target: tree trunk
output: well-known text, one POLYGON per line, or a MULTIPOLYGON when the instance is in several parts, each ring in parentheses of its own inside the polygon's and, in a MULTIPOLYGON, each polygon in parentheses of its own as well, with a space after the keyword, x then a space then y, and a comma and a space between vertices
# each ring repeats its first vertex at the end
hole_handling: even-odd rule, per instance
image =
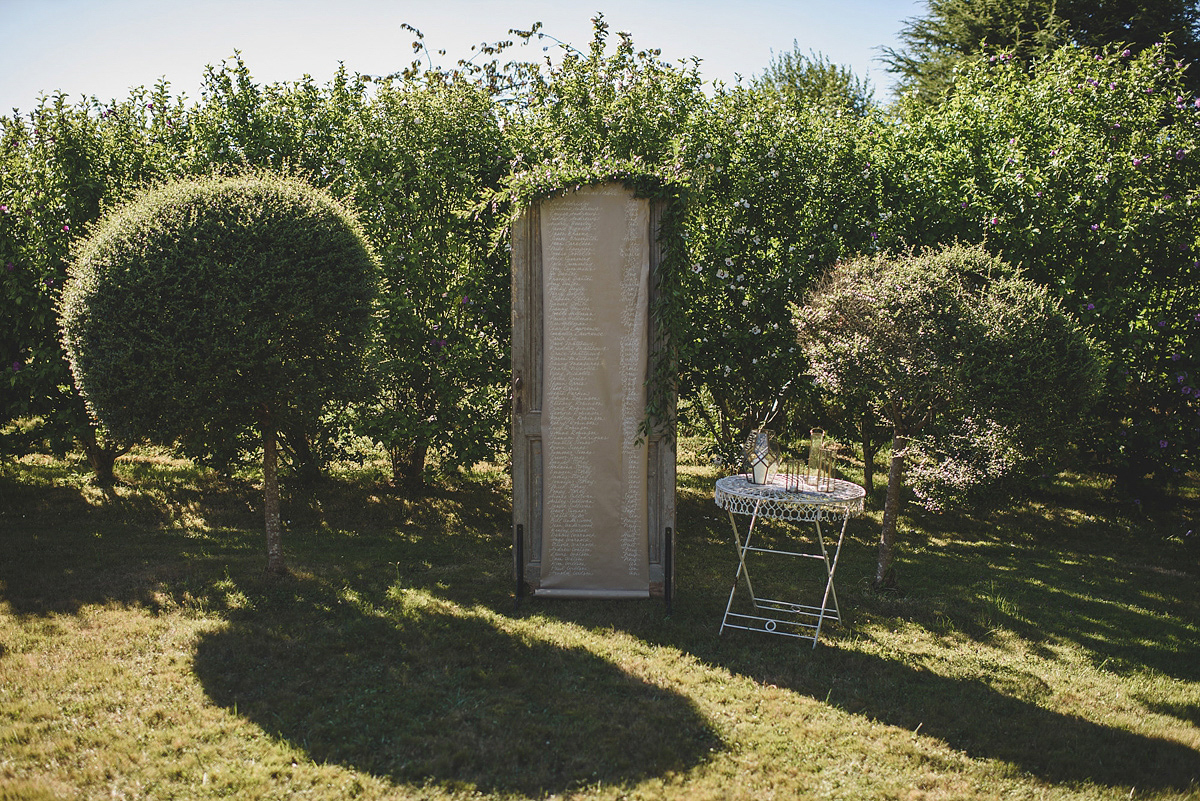
POLYGON ((79 438, 94 474, 95 483, 104 487, 110 487, 116 483, 114 468, 116 459, 128 451, 128 447, 119 447, 109 444, 101 445, 94 429, 89 425, 79 434, 79 438))
POLYGON ((861 444, 862 446, 864 466, 864 486, 868 500, 872 493, 874 482, 874 458, 878 448, 872 449, 872 444, 869 438, 864 437, 861 444))
POLYGON ((864 469, 864 486, 866 490, 868 503, 873 492, 875 467, 875 457, 886 440, 881 436, 876 440, 875 435, 881 432, 871 412, 867 411, 858 420, 858 430, 863 453, 864 469))
POLYGON ((293 432, 289 434, 285 433, 283 437, 284 442, 291 452, 293 457, 293 470, 296 477, 301 483, 311 486, 316 484, 323 478, 321 461, 313 450, 309 437, 302 432, 293 432))
POLYGON ((877 568, 873 584, 876 589, 896 587, 896 582, 892 565, 897 521, 901 504, 900 496, 902 487, 906 456, 905 451, 907 437, 897 431, 893 437, 891 459, 878 555, 877 568))
POLYGON ((282 550, 279 492, 277 470, 278 461, 277 444, 277 434, 269 413, 264 411, 262 425, 263 447, 263 474, 264 508, 267 551, 267 562, 266 573, 271 576, 281 576, 287 573, 282 550))
POLYGON ((429 446, 424 442, 418 442, 406 447, 399 447, 390 449, 389 454, 392 463, 393 477, 393 485, 398 488, 413 490, 421 489, 424 485, 424 469, 429 446))

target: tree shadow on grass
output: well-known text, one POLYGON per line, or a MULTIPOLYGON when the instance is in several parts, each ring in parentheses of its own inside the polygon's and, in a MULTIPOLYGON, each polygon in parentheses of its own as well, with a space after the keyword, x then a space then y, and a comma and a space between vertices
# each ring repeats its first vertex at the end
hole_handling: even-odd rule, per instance
MULTIPOLYGON (((711 513, 711 498, 695 496, 680 502, 679 518, 692 523, 676 559, 681 579, 673 617, 668 621, 632 620, 626 630, 648 642, 680 648, 698 659, 764 684, 784 687, 855 714, 938 739, 973 758, 1003 760, 1045 781, 1193 791, 1200 782, 1200 752, 1182 744, 1047 709, 1053 691, 1038 674, 998 664, 969 677, 938 674, 901 655, 889 659, 839 645, 840 638, 865 636, 834 625, 813 651, 808 642, 745 632, 716 633, 737 562, 726 522, 711 513)), ((865 521, 853 521, 838 569, 840 605, 852 626, 855 617, 902 618, 944 634, 945 626, 968 642, 990 640, 990 633, 963 625, 978 617, 1033 644, 1060 639, 1077 643, 1099 661, 1152 667, 1168 675, 1195 678, 1194 645, 1185 647, 1189 619, 1177 609, 1169 616, 1155 615, 1142 588, 1127 586, 1125 568, 1104 556, 1072 551, 1061 542, 1032 547, 983 549, 976 543, 925 549, 908 566, 912 597, 891 607, 853 577, 868 574, 875 557, 868 538, 857 536, 865 521), (987 601, 986 594, 1007 596, 987 601)), ((557 614, 586 626, 599 625, 598 611, 562 606, 557 614)), ((1157 710, 1189 721, 1196 713, 1191 706, 1157 710)), ((764 529, 763 538, 784 534, 764 529)))
POLYGON ((559 793, 587 783, 623 784, 697 765, 723 744, 687 698, 632 676, 582 649, 568 648, 500 631, 485 615, 419 590, 392 592, 380 609, 364 603, 352 590, 338 591, 314 579, 289 579, 266 593, 253 611, 231 614, 229 626, 202 639, 195 652, 194 670, 212 700, 303 750, 314 760, 338 763, 399 783, 434 783, 486 792, 559 793))
POLYGON ((1006 761, 1042 779, 1054 782, 1091 782, 1112 786, 1181 790, 1194 789, 1200 781, 1200 752, 1169 740, 1147 736, 1045 709, 1036 702, 1051 689, 1036 675, 1007 671, 979 680, 967 680, 939 674, 890 659, 834 647, 820 647, 807 675, 795 675, 787 683, 792 689, 872 719, 937 738, 972 757, 1006 761))

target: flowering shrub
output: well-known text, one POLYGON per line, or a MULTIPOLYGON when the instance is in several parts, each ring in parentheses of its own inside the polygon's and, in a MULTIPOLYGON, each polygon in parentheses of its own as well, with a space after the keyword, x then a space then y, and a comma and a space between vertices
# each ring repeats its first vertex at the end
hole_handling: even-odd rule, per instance
POLYGON ((803 307, 795 307, 797 332, 817 385, 834 395, 869 396, 872 409, 892 427, 893 444, 875 585, 891 584, 890 565, 905 473, 927 507, 936 509, 951 504, 973 506, 1011 494, 1043 470, 1072 438, 1099 388, 1101 364, 1093 345, 1043 288, 1012 274, 1004 264, 981 249, 958 245, 900 257, 862 257, 842 263, 822 280, 803 307))
POLYGON ((731 465, 750 428, 776 413, 775 426, 802 415, 815 425, 815 398, 803 375, 806 365, 789 324, 788 304, 800 300, 816 278, 843 256, 876 249, 882 209, 877 180, 860 137, 865 125, 859 117, 834 115, 821 109, 800 110, 776 93, 738 88, 718 93, 704 115, 696 116, 683 142, 695 165, 685 230, 690 268, 682 271, 686 314, 679 341, 680 381, 684 418, 713 439, 717 458, 731 465))
POLYGON ((1200 441, 1200 404, 1192 391, 1200 346, 1200 219, 1200 100, 1183 91, 1180 66, 1162 45, 1140 53, 1063 48, 1044 61, 1029 65, 1000 57, 982 59, 961 73, 953 96, 939 107, 902 106, 896 119, 880 127, 877 151, 898 236, 908 243, 979 242, 1051 289, 1110 357, 1107 385, 1090 445, 1096 459, 1132 491, 1141 492, 1147 475, 1169 484, 1194 462, 1200 441))
POLYGON ((339 72, 331 83, 257 84, 240 58, 209 71, 198 103, 172 99, 165 84, 118 102, 70 105, 48 98, 28 117, 3 119, 0 184, 1 420, 37 412, 65 435, 101 442, 73 393, 54 338, 52 307, 71 242, 86 234, 102 208, 143 185, 171 177, 266 168, 303 177, 354 207, 383 261, 387 287, 374 354, 381 393, 305 432, 285 432, 298 457, 310 445, 325 454, 346 417, 392 453, 397 479, 414 478, 432 451, 446 466, 465 463, 506 447, 507 258, 503 225, 512 209, 548 190, 604 180, 632 181, 643 194, 682 199, 669 216, 659 322, 676 347, 681 420, 713 438, 717 455, 730 459, 747 428, 775 413, 775 426, 804 429, 817 420, 857 436, 869 458, 879 439, 865 396, 829 405, 811 387, 804 358, 786 332, 787 304, 801 299, 820 275, 846 257, 957 241, 981 244, 1050 289, 1110 357, 1106 388, 1086 446, 1096 460, 1135 492, 1151 476, 1170 482, 1194 461, 1200 438, 1200 281, 1200 214, 1200 100, 1182 90, 1180 69, 1164 46, 1133 53, 1066 48, 1033 65, 1004 52, 963 66, 951 97, 937 107, 902 101, 890 110, 838 116, 757 85, 704 91, 695 63, 671 66, 621 33, 613 46, 600 17, 588 52, 569 51, 559 64, 471 65, 452 72, 414 67, 387 81, 339 72))

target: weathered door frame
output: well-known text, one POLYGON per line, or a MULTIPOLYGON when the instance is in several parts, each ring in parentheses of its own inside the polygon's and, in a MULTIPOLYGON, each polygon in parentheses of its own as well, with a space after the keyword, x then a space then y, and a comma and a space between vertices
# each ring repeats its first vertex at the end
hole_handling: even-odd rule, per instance
MULTIPOLYGON (((517 603, 523 595, 539 589, 542 564, 542 410, 544 357, 542 328, 543 314, 543 284, 540 203, 534 203, 522 212, 511 228, 512 344, 512 401, 511 405, 514 569, 517 603)), ((664 597, 670 606, 674 585, 675 490, 676 486, 675 393, 670 391, 668 406, 669 427, 665 425, 648 436, 647 500, 650 595, 664 597)), ((649 305, 652 310, 656 305, 663 249, 658 236, 666 203, 657 199, 650 202, 648 232, 650 251, 649 305)), ((648 314, 647 382, 667 345, 654 314, 648 314)))

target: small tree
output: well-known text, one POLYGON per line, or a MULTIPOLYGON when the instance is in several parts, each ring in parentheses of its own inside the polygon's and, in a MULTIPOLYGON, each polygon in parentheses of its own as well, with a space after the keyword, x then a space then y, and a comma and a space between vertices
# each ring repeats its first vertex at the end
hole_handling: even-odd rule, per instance
POLYGON ((753 81, 753 85, 760 90, 780 95, 791 105, 798 108, 820 107, 839 112, 846 111, 860 116, 866 114, 873 104, 873 92, 867 80, 858 78, 849 68, 835 64, 825 55, 818 53, 807 55, 801 53, 798 42, 794 41, 792 51, 773 55, 770 63, 760 76, 753 81))
POLYGON ((891 564, 906 466, 916 462, 925 506, 936 509, 950 500, 960 503, 996 498, 1017 489, 1068 443, 1100 388, 1102 367, 1094 347, 1044 290, 1013 274, 1004 263, 980 249, 955 246, 918 255, 862 258, 838 265, 816 289, 805 307, 794 309, 800 339, 816 383, 840 399, 854 400, 868 393, 877 412, 892 428, 892 453, 874 585, 880 587, 895 585, 891 564))
POLYGON ((301 427, 331 400, 354 398, 371 321, 377 277, 375 260, 352 216, 330 198, 295 180, 265 176, 180 182, 143 194, 105 218, 82 247, 69 273, 59 308, 62 336, 74 378, 92 413, 118 438, 187 446, 244 443, 255 430, 263 451, 264 499, 269 574, 286 572, 281 547, 277 477, 277 433, 301 427))

